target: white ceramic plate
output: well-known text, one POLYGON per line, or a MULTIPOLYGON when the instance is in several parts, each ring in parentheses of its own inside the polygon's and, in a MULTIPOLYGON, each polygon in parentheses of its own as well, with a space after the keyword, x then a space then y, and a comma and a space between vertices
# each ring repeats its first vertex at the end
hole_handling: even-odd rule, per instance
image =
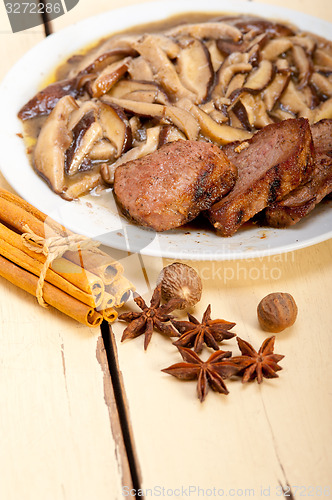
POLYGON ((10 71, 0 86, 0 169, 8 181, 22 197, 74 231, 98 239, 110 247, 150 255, 182 259, 217 260, 259 257, 293 250, 311 245, 332 237, 332 218, 331 203, 324 203, 315 209, 312 214, 292 228, 281 230, 259 228, 255 226, 244 228, 230 238, 220 238, 210 228, 199 229, 193 226, 158 234, 151 231, 131 224, 118 214, 111 191, 101 198, 89 196, 74 202, 67 202, 56 196, 33 170, 27 158, 23 141, 17 135, 21 130, 21 124, 16 115, 21 106, 35 94, 49 73, 71 54, 101 37, 137 24, 142 24, 184 12, 233 12, 257 14, 265 17, 292 22, 301 29, 308 30, 327 38, 331 37, 332 25, 324 21, 293 11, 273 6, 238 0, 210 0, 206 3, 199 0, 166 0, 122 8, 90 18, 48 37, 26 54, 10 71))

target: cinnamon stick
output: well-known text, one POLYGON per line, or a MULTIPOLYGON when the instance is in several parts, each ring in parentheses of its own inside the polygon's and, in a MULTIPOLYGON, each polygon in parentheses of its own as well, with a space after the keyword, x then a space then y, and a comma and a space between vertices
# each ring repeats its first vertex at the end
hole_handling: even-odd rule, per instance
MULTIPOLYGON (((55 221, 32 205, 19 197, 5 190, 0 188, 0 208, 1 220, 15 229, 20 233, 24 233, 26 225, 40 237, 47 238, 55 234, 61 235, 64 237, 72 235, 74 233, 55 221)), ((111 283, 123 270, 122 265, 103 252, 97 253, 93 253, 86 250, 82 250, 78 253, 69 251, 65 253, 63 257, 80 266, 83 267, 93 274, 101 277, 105 284, 111 283)))
POLYGON ((49 304, 73 318, 89 326, 98 326, 103 318, 109 321, 114 321, 118 315, 114 307, 120 307, 128 298, 133 287, 131 283, 122 276, 123 268, 119 263, 97 248, 93 241, 73 233, 21 198, 0 188, 0 219, 4 224, 0 223, 0 275, 17 286, 36 296, 41 304, 49 304), (77 245, 82 247, 77 251, 71 251, 77 245), (105 285, 109 289, 105 293, 105 285))
POLYGON ((134 288, 132 284, 128 279, 121 275, 110 284, 105 286, 106 293, 109 293, 115 297, 115 307, 121 307, 129 298, 132 291, 134 291, 134 288))
POLYGON ((118 313, 117 312, 114 308, 115 301, 115 297, 109 293, 105 292, 104 294, 102 303, 100 307, 100 311, 103 315, 104 320, 109 321, 107 322, 112 322, 118 317, 118 313))
POLYGON ((112 259, 111 259, 109 255, 105 254, 104 255, 90 252, 87 250, 79 250, 78 252, 68 251, 64 254, 64 257, 74 263, 83 267, 99 277, 101 277, 105 285, 113 282, 119 274, 123 273, 123 266, 118 262, 112 259))
POLYGON ((29 203, 18 196, 6 190, 0 188, 0 211, 2 220, 22 233, 24 232, 24 225, 28 225, 35 233, 44 238, 50 236, 50 234, 45 234, 45 229, 44 224, 46 223, 49 228, 46 229, 51 230, 55 233, 65 236, 73 233, 61 225, 29 203))
MULTIPOLYGON (((44 298, 45 302, 72 318, 89 327, 96 327, 100 325, 104 317, 93 308, 86 305, 49 283, 45 282, 44 287, 44 298)), ((34 275, 23 269, 17 265, 1 256, 0 257, 0 276, 1 276, 16 286, 35 296, 38 282, 38 278, 34 275)))
MULTIPOLYGON (((96 276, 90 275, 83 269, 63 259, 58 259, 53 264, 52 268, 49 268, 46 274, 46 280, 86 304, 93 307, 97 307, 101 304, 104 287, 102 280, 96 276), (71 267, 69 270, 67 264, 71 267)), ((16 233, 0 223, 0 254, 4 257, 37 276, 40 276, 46 257, 42 254, 35 253, 27 248, 23 243, 20 235, 16 233)))

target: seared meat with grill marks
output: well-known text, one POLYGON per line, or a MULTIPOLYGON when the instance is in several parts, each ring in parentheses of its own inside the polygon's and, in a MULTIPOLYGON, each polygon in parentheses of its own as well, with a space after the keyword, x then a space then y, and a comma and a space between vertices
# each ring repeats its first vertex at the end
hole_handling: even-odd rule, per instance
POLYGON ((325 119, 311 126, 311 128, 315 151, 315 166, 310 180, 290 193, 279 202, 272 205, 266 209, 264 214, 265 218, 264 222, 273 227, 287 227, 295 224, 313 210, 318 203, 326 196, 332 192, 332 119, 325 119))
POLYGON ((232 191, 220 201, 214 204, 207 213, 208 217, 221 236, 232 236, 242 224, 269 205, 281 199, 298 186, 309 178, 313 169, 313 146, 310 128, 308 120, 301 118, 287 120, 266 126, 255 134, 252 138, 246 141, 229 144, 222 149, 226 155, 238 169, 238 178, 232 191))
POLYGON ((157 231, 163 231, 178 227, 194 219, 201 211, 209 209, 213 203, 231 190, 235 183, 237 175, 236 168, 218 147, 209 143, 201 141, 186 141, 180 140, 163 146, 155 152, 136 160, 128 162, 118 167, 115 172, 114 187, 114 192, 117 202, 124 214, 141 225, 149 227, 157 231))

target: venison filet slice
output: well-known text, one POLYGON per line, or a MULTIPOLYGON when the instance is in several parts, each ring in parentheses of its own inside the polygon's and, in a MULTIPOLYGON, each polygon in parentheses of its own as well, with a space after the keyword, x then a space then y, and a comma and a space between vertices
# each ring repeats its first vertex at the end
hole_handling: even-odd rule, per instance
POLYGON ((326 196, 332 192, 332 119, 324 119, 311 126, 311 129, 315 152, 315 163, 313 172, 310 180, 290 193, 280 201, 266 208, 264 215, 264 223, 272 227, 281 228, 287 227, 295 224, 312 211, 319 202, 326 196))
POLYGON ((131 161, 119 166, 115 171, 114 188, 115 199, 124 214, 141 225, 150 227, 156 231, 163 231, 178 227, 194 219, 201 211, 209 209, 215 201, 219 199, 231 190, 235 183, 237 176, 237 169, 217 146, 201 141, 180 140, 164 145, 154 152, 139 159, 131 161))
POLYGON ((313 169, 313 145, 310 127, 308 120, 304 118, 286 120, 268 125, 259 131, 250 139, 246 141, 231 143, 222 148, 226 155, 238 169, 238 177, 234 188, 228 195, 213 205, 207 213, 209 219, 220 235, 225 236, 232 236, 242 224, 269 205, 281 199, 291 191, 309 178, 313 169))

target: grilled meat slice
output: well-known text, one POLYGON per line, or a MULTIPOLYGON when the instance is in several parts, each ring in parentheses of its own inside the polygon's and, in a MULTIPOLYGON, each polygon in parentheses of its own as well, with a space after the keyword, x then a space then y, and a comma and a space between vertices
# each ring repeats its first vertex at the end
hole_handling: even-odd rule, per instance
POLYGON ((281 199, 287 194, 309 178, 313 169, 313 146, 310 128, 308 120, 301 118, 287 120, 266 126, 255 134, 252 138, 246 141, 229 144, 222 149, 226 155, 238 169, 238 178, 234 188, 227 196, 212 206, 206 214, 221 236, 232 236, 242 224, 269 205, 281 199))
POLYGON ((290 193, 280 201, 266 208, 264 215, 264 222, 270 226, 280 228, 287 227, 295 224, 312 211, 319 202, 326 196, 332 192, 332 119, 325 119, 311 126, 315 152, 315 161, 314 170, 310 180, 290 193))
POLYGON ((206 210, 215 202, 231 190, 235 183, 237 175, 237 170, 218 147, 202 141, 186 141, 180 140, 163 146, 153 153, 120 166, 115 170, 114 192, 117 202, 124 214, 141 225, 150 227, 156 231, 163 231, 178 227, 194 219, 201 211, 206 210))

